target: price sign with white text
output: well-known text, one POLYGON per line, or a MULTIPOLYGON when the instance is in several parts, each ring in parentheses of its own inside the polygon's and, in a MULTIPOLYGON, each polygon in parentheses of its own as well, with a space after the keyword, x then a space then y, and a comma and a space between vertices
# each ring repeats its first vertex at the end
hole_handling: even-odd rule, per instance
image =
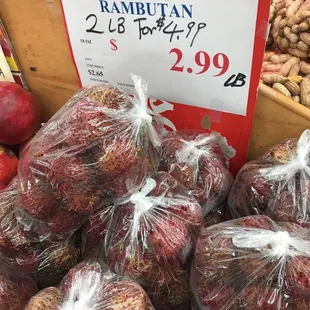
MULTIPOLYGON (((206 109, 232 115, 248 117, 251 93, 256 97, 258 82, 258 75, 253 86, 253 72, 260 67, 268 22, 268 1, 256 0, 178 0, 154 2, 150 1, 90 0, 62 0, 62 4, 73 55, 82 85, 103 84, 112 84, 118 86, 131 93, 134 89, 128 73, 140 74, 149 84, 150 97, 167 103, 171 102, 179 106, 186 106, 201 111, 206 109)), ((180 128, 174 119, 171 127, 180 128)), ((163 110, 158 108, 158 104, 153 104, 154 109, 163 110)), ((251 127, 252 120, 247 125, 251 127)), ((187 125, 181 127, 192 127, 187 125)))

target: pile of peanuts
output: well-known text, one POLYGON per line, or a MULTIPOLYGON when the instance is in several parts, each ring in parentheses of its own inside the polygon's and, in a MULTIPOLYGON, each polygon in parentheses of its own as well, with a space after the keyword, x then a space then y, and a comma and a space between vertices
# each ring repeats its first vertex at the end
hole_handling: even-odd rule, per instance
POLYGON ((310 64, 308 63, 310 56, 310 0, 271 0, 270 13, 270 19, 271 29, 267 44, 268 49, 265 53, 261 76, 261 82, 271 87, 286 96, 305 106, 310 107, 310 64))
MULTIPOLYGON (((271 0, 270 10, 269 19, 269 24, 272 25, 276 16, 278 2, 282 1, 284 0, 271 0)), ((273 42, 272 32, 270 30, 267 42, 267 46, 271 46, 273 42)))
POLYGON ((276 17, 276 13, 281 9, 283 8, 282 4, 283 0, 271 0, 270 11, 269 18, 269 22, 272 23, 276 17))
POLYGON ((272 27, 272 36, 275 43, 277 44, 281 51, 303 59, 308 58, 310 54, 310 0, 281 0, 274 4, 274 9, 271 13, 276 15, 272 27))
POLYGON ((305 106, 310 107, 310 65, 301 59, 290 54, 277 54, 272 51, 266 51, 264 57, 263 68, 262 66, 261 82, 271 87, 286 96, 305 106))

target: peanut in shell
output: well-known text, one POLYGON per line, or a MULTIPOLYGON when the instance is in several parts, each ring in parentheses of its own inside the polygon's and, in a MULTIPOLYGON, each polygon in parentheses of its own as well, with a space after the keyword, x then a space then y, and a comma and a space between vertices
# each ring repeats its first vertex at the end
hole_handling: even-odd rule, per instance
POLYGON ((278 83, 274 83, 272 87, 273 89, 286 96, 287 97, 291 98, 291 94, 289 90, 282 84, 278 83))
POLYGON ((301 104, 303 104, 305 106, 310 107, 310 80, 309 78, 305 78, 301 81, 300 85, 301 93, 300 95, 301 99, 301 104))
POLYGON ((287 78, 277 74, 272 74, 264 73, 266 74, 262 74, 261 77, 262 81, 266 84, 283 83, 287 81, 288 80, 287 78))
POLYGON ((295 48, 288 48, 287 51, 294 56, 298 57, 299 58, 306 58, 308 57, 308 53, 306 52, 300 51, 299 49, 295 48))
POLYGON ((310 33, 307 32, 303 32, 299 34, 300 38, 305 44, 310 45, 310 33))
POLYGON ((293 64, 291 68, 288 75, 290 76, 288 77, 293 76, 298 76, 298 75, 300 72, 300 65, 298 64, 293 64))
POLYGON ((298 84, 289 80, 288 81, 284 83, 284 85, 290 92, 293 96, 296 96, 300 94, 300 88, 298 84))
POLYGON ((282 54, 280 55, 275 55, 271 56, 269 60, 274 64, 279 64, 287 62, 292 56, 289 54, 282 54))
POLYGON ((301 61, 300 64, 300 70, 303 74, 307 75, 310 74, 310 64, 306 63, 305 61, 301 61))

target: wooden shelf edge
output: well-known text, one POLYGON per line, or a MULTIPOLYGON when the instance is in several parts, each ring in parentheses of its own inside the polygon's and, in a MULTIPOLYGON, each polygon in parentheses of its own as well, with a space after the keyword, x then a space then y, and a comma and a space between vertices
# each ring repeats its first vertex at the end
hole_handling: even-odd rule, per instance
POLYGON ((260 93, 269 98, 278 104, 289 110, 306 119, 310 121, 310 108, 308 108, 296 102, 280 93, 273 89, 263 84, 259 84, 259 93, 260 93))

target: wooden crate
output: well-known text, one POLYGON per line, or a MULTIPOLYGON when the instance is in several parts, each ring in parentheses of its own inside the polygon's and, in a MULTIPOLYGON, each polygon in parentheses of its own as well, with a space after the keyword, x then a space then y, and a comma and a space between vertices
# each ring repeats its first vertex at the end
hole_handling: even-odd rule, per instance
MULTIPOLYGON (((59 0, 0 0, 0 15, 6 26, 14 45, 23 69, 24 74, 32 92, 39 97, 42 103, 44 120, 46 120, 58 110, 74 93, 79 88, 78 79, 72 60, 67 40, 67 36, 59 0)), ((304 129, 309 128, 310 110, 292 101, 262 84, 259 91, 256 114, 249 154, 249 160, 259 155, 269 146, 289 137, 297 137, 304 129)), ((197 122, 197 127, 201 126, 197 122)))
POLYGON ((257 105, 254 126, 250 145, 249 156, 250 161, 262 153, 265 149, 290 137, 299 137, 304 130, 310 128, 310 109, 307 108, 288 98, 269 87, 265 85, 260 85, 259 89, 257 105))
POLYGON ((24 1, 12 0, 0 0, 0 16, 4 23, 7 29, 14 46, 27 82, 31 90, 41 101, 43 108, 43 117, 45 121, 58 110, 79 88, 78 77, 73 64, 68 43, 66 30, 59 0, 28 0, 24 1))

